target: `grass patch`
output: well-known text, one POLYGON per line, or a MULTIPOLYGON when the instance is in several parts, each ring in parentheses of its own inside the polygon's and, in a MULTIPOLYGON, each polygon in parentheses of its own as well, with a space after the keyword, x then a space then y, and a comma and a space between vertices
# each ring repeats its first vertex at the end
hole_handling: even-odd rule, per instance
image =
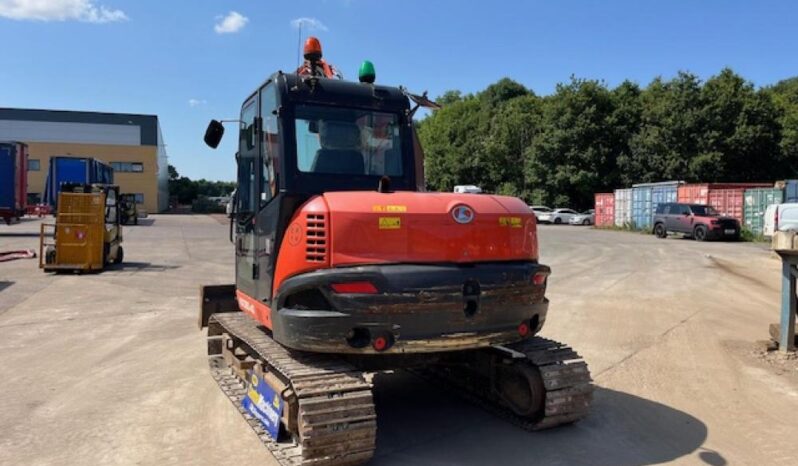
POLYGON ((770 241, 761 234, 757 234, 747 228, 742 228, 740 236, 740 241, 748 242, 761 243, 766 243, 770 241))

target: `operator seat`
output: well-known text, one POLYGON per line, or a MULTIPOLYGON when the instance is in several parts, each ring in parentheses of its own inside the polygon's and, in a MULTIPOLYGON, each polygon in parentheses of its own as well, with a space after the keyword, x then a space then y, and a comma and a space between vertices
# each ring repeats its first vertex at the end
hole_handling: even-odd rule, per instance
POLYGON ((324 121, 319 124, 319 137, 321 148, 317 150, 312 168, 313 173, 346 174, 365 175, 365 166, 362 153, 359 149, 361 145, 360 130, 356 124, 348 122, 336 121, 324 121))

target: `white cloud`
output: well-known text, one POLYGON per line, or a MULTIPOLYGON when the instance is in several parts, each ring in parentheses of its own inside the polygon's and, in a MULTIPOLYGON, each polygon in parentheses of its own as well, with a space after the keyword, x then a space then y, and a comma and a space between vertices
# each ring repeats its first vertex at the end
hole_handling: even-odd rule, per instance
POLYGON ((192 98, 188 100, 188 103, 190 107, 197 107, 203 105, 204 105, 208 102, 204 99, 196 99, 192 98))
POLYGON ((220 21, 214 26, 215 32, 219 34, 235 33, 243 29, 249 20, 248 18, 235 11, 231 11, 225 16, 217 16, 216 19, 220 21))
POLYGON ((306 17, 302 17, 291 20, 291 24, 293 28, 299 28, 300 26, 304 29, 308 31, 312 31, 316 30, 323 31, 328 31, 328 29, 322 22, 315 18, 306 17))
POLYGON ((54 21, 63 21, 74 20, 93 23, 108 23, 128 20, 127 16, 122 10, 112 9, 102 5, 96 5, 93 0, 0 0, 0 16, 15 20, 54 21))

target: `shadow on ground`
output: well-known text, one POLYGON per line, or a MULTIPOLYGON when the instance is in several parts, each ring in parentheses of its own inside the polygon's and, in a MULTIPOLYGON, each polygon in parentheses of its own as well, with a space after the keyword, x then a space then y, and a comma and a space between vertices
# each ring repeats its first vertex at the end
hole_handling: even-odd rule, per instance
POLYGON ((153 264, 149 262, 142 262, 124 261, 123 263, 110 265, 105 269, 108 271, 155 271, 171 270, 180 268, 182 266, 176 265, 165 265, 153 264))
POLYGON ((139 218, 138 220, 138 224, 136 225, 125 225, 125 227, 136 228, 136 227, 145 226, 152 226, 155 222, 156 220, 152 218, 139 218))
POLYGON ((0 281, 0 292, 4 291, 7 287, 8 288, 14 284, 14 282, 10 281, 0 281))
MULTIPOLYGON (((589 417, 574 425, 541 432, 527 432, 480 409, 413 375, 403 372, 376 376, 375 398, 378 415, 378 442, 374 465, 422 464, 427 465, 480 465, 491 464, 514 465, 544 464, 618 466, 631 466, 663 463, 691 455, 701 447, 707 437, 707 427, 699 419, 665 405, 622 392, 597 387, 592 411, 589 417)), ((704 449, 692 459, 695 463, 722 466, 727 463, 720 453, 704 449)))

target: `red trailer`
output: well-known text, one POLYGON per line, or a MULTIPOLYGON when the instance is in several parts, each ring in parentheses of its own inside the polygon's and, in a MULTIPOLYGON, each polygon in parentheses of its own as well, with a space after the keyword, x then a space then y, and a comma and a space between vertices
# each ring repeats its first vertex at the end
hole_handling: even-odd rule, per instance
POLYGON ((0 142, 0 217, 8 223, 14 218, 18 219, 26 214, 27 202, 27 173, 28 151, 27 145, 20 142, 13 141, 9 142, 0 142))
POLYGON ((595 226, 600 228, 613 227, 615 222, 614 205, 615 200, 614 193, 595 193, 595 226))
POLYGON ((750 188, 771 187, 773 183, 704 183, 700 184, 687 184, 679 186, 677 198, 679 203, 687 203, 711 205, 723 215, 733 217, 739 220, 742 225, 744 221, 744 191, 750 188))

